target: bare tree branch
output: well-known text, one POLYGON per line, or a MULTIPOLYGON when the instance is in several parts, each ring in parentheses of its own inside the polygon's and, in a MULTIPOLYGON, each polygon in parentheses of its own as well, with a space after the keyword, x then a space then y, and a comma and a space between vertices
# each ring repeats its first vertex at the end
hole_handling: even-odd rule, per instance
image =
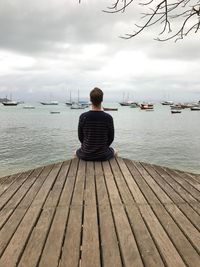
MULTIPOLYGON (((200 0, 143 0, 139 3, 135 3, 134 0, 112 0, 115 2, 109 7, 107 7, 107 10, 103 10, 103 12, 110 13, 114 13, 125 12, 127 8, 135 7, 135 5, 139 5, 143 9, 146 11, 140 13, 143 15, 140 21, 144 21, 142 25, 135 24, 136 29, 135 32, 121 36, 121 38, 126 39, 130 39, 138 35, 145 30, 145 29, 155 25, 161 25, 162 29, 160 33, 157 35, 161 36, 154 39, 156 40, 165 41, 172 39, 175 39, 175 41, 182 39, 190 33, 192 32, 197 33, 200 28, 200 0), (164 36, 168 35, 168 37, 164 36)), ((80 4, 81 0, 79 0, 80 4)))

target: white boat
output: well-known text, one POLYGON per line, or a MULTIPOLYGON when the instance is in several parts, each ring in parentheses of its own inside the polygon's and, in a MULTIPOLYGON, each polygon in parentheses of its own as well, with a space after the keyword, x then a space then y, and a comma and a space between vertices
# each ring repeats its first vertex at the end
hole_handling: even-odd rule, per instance
POLYGON ((28 106, 24 106, 23 109, 35 109, 35 106, 27 105, 28 106))
POLYGON ((51 101, 49 102, 39 102, 43 105, 58 105, 58 101, 51 101))
POLYGON ((143 103, 141 104, 140 105, 140 109, 143 110, 154 110, 154 105, 151 103, 143 103))
POLYGON ((164 105, 173 105, 175 103, 172 101, 162 101, 161 104, 164 105))
POLYGON ((17 101, 13 101, 9 100, 1 103, 5 106, 17 106, 19 103, 17 101))
POLYGON ((130 105, 134 104, 138 105, 138 103, 132 100, 129 100, 129 95, 128 93, 126 98, 125 95, 125 93, 123 93, 123 100, 120 102, 118 103, 122 106, 132 106, 130 105))
POLYGON ((173 104, 175 105, 170 105, 172 111, 173 110, 179 110, 183 109, 181 105, 182 104, 173 104))
POLYGON ((70 92, 70 96, 69 101, 68 101, 64 103, 68 106, 70 106, 75 102, 72 101, 71 94, 71 90, 70 92))
POLYGON ((82 103, 75 103, 71 105, 71 109, 85 109, 86 107, 87 106, 80 104, 82 103))
POLYGON ((190 108, 192 112, 193 111, 200 111, 200 106, 195 106, 190 108))

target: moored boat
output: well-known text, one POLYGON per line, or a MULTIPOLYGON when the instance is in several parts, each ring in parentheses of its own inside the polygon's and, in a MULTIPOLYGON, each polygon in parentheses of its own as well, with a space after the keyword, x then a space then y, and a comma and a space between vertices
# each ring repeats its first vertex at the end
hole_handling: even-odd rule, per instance
POLYGON ((133 104, 139 105, 137 104, 139 103, 132 101, 122 101, 124 102, 120 102, 118 103, 122 106, 131 106, 133 104))
POLYGON ((200 106, 195 106, 190 108, 192 112, 193 111, 200 111, 200 106))
POLYGON ((86 106, 80 103, 75 103, 71 105, 71 109, 84 109, 88 106, 86 106))
POLYGON ((171 110, 181 110, 182 108, 181 104, 175 104, 170 106, 171 108, 171 110))
POLYGON ((49 102, 39 102, 43 105, 58 105, 58 101, 51 101, 49 102))
POLYGON ((173 105, 175 103, 172 101, 162 101, 161 104, 164 105, 173 105))
POLYGON ((131 104, 130 107, 131 108, 138 108, 139 106, 137 102, 135 102, 131 104))
POLYGON ((17 106, 19 103, 17 101, 13 101, 9 100, 1 103, 5 106, 17 106))
POLYGON ((143 110, 153 110, 154 109, 154 105, 151 103, 144 103, 140 104, 140 109, 143 110))
POLYGON ((50 114, 60 114, 60 111, 50 111, 50 114))
POLYGON ((173 114, 177 114, 183 112, 180 110, 171 110, 172 115, 173 114))
POLYGON ((103 107, 103 110, 106 111, 118 111, 118 108, 115 108, 103 107))
POLYGON ((24 106, 23 109, 35 109, 35 106, 27 105, 28 106, 24 106))

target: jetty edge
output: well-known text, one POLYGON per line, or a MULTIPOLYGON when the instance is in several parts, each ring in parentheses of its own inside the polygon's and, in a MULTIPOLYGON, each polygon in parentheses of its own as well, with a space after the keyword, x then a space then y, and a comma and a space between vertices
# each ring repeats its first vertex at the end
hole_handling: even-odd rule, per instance
POLYGON ((94 267, 107 266, 156 267, 160 266, 174 267, 185 266, 198 267, 200 262, 200 175, 180 171, 118 157, 109 161, 101 162, 86 162, 76 158, 66 161, 38 168, 6 177, 0 178, 0 266, 9 267, 15 266, 34 267, 77 266, 94 267))

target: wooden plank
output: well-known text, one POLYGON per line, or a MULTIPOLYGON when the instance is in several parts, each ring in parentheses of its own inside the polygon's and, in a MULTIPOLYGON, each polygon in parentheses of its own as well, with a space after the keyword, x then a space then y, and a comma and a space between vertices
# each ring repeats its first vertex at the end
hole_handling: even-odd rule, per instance
POLYGON ((176 172, 180 177, 184 179, 191 185, 200 192, 200 181, 194 178, 196 177, 188 174, 189 173, 184 173, 176 171, 176 172))
POLYGON ((198 190, 196 189, 190 184, 185 180, 180 177, 174 170, 164 168, 171 177, 182 187, 191 195, 197 200, 200 201, 200 194, 198 190))
MULTIPOLYGON (((157 181, 159 184, 167 193, 176 204, 183 210, 182 207, 184 207, 184 205, 179 205, 179 204, 188 202, 192 209, 195 210, 200 216, 200 203, 198 202, 182 188, 179 185, 178 188, 175 192, 174 187, 177 188, 177 184, 174 185, 174 182, 172 180, 172 184, 167 184, 168 180, 171 181, 171 177, 159 166, 154 166, 154 165, 152 166, 159 175, 159 176, 162 180, 163 177, 163 181, 162 185, 159 180, 157 179, 157 181), (180 195, 177 193, 178 191, 180 194, 180 195)), ((158 176, 154 176, 154 179, 156 179, 157 177, 158 176)), ((189 211, 189 209, 186 210, 189 211)))
POLYGON ((61 193, 64 185, 66 181, 67 175, 70 165, 71 162, 70 161, 67 161, 63 162, 63 163, 59 173, 55 183, 48 196, 46 201, 45 202, 44 208, 53 207, 57 206, 60 196, 61 193))
POLYGON ((69 171, 67 175, 67 178, 63 189, 59 200, 58 206, 62 206, 66 207, 70 205, 71 203, 71 199, 73 194, 75 182, 76 180, 78 166, 79 160, 76 158, 72 160, 71 163, 69 171))
MULTIPOLYGON (((63 248, 59 267, 72 267, 79 266, 80 256, 81 252, 81 248, 80 243, 81 245, 82 231, 82 206, 80 205, 72 206, 71 205, 69 217, 67 225, 63 248)), ((41 266, 44 267, 46 266, 41 266)))
POLYGON ((48 235, 47 240, 42 253, 40 261, 38 266, 45 267, 43 266, 51 267, 58 266, 62 248, 62 244, 68 216, 69 210, 69 206, 63 207, 64 206, 60 207, 57 207, 56 211, 50 231, 48 235))
MULTIPOLYGON (((41 257, 39 266, 44 266, 53 267, 58 265, 61 253, 64 235, 69 212, 69 205, 70 205, 73 193, 73 189, 76 178, 78 163, 77 159, 70 162, 64 162, 65 172, 62 168, 62 172, 59 173, 58 182, 61 186, 64 176, 66 181, 63 188, 56 211, 46 242, 43 252, 41 257), (69 171, 68 169, 69 166, 69 171)), ((55 186, 57 184, 57 180, 56 182, 55 186)), ((55 206, 55 201, 54 204, 55 206)))
POLYGON ((24 183, 13 196, 5 205, 3 209, 0 212, 0 229, 1 229, 3 225, 10 216, 14 210, 18 205, 27 193, 30 188, 33 184, 41 172, 42 170, 42 168, 38 169, 35 169, 30 175, 24 183))
POLYGON ((200 261, 200 257, 199 255, 191 244, 188 239, 183 233, 175 222, 166 210, 162 205, 152 205, 152 208, 157 217, 170 238, 181 256, 184 260, 187 265, 191 267, 197 267, 200 261))
POLYGON ((0 178, 0 197, 9 187, 21 174, 22 173, 17 173, 19 174, 16 174, 2 178, 1 180, 0 178))
POLYGON ((115 181, 117 185, 117 187, 121 197, 124 204, 127 205, 131 203, 134 203, 135 201, 127 185, 123 175, 119 167, 117 161, 116 163, 116 159, 111 159, 110 162, 111 169, 113 174, 115 178, 115 181))
POLYGON ((200 254, 200 233, 182 212, 174 205, 168 205, 167 203, 166 208, 176 222, 193 245, 200 254))
MULTIPOLYGON (((192 221, 195 226, 199 229, 200 225, 200 216, 196 213, 192 207, 193 201, 190 207, 187 203, 183 203, 185 204, 183 205, 180 204, 184 201, 181 201, 181 197, 178 198, 177 195, 169 185, 165 183, 160 183, 160 177, 157 172, 153 169, 153 167, 148 164, 142 164, 143 167, 150 173, 152 177, 158 181, 158 183, 164 191, 167 190, 169 196, 170 196, 176 203, 178 199, 178 204, 177 204, 180 210, 182 210, 187 217, 192 221)), ((161 201, 162 196, 159 193, 158 197, 161 201)), ((149 184, 150 179, 147 178, 147 183, 149 184)), ((166 202, 162 203, 165 204, 166 202)), ((153 188, 152 188, 153 190, 155 189, 153 188)), ((169 201, 168 203, 170 203, 169 201)))
POLYGON ((122 204, 120 206, 120 197, 109 165, 108 162, 103 162, 103 168, 106 182, 113 212, 117 234, 123 262, 123 265, 128 266, 144 266, 134 237, 127 217, 124 208, 122 204))
POLYGON ((138 170, 146 182, 155 194, 158 199, 159 199, 161 203, 173 203, 173 202, 169 197, 164 191, 152 177, 153 177, 157 176, 156 172, 154 172, 149 165, 147 169, 147 164, 144 166, 146 166, 146 170, 139 162, 133 162, 134 165, 138 170))
POLYGON ((146 205, 141 205, 143 206, 139 206, 140 211, 153 237, 162 256, 168 267, 175 267, 173 266, 179 267, 186 266, 178 252, 171 241, 160 223, 151 209, 150 206, 146 205))
POLYGON ((102 163, 105 178, 107 189, 108 187, 109 196, 110 202, 111 200, 111 205, 115 205, 122 204, 122 201, 119 194, 118 189, 116 186, 110 166, 108 161, 106 161, 102 163))
POLYGON ((136 167, 134 163, 130 160, 127 160, 126 158, 125 162, 130 171, 134 178, 138 186, 148 202, 151 204, 155 203, 160 204, 160 202, 156 195, 155 194, 146 182, 141 174, 136 167))
POLYGON ((110 205, 106 187, 101 163, 99 162, 95 162, 95 177, 97 192, 97 204, 99 217, 101 246, 101 251, 102 265, 105 267, 115 266, 116 267, 121 267, 122 263, 120 254, 120 250, 118 244, 117 236, 116 234, 114 222, 110 205))
POLYGON ((162 168, 163 167, 158 166, 157 165, 156 170, 161 176, 165 181, 167 183, 179 194, 182 198, 183 199, 187 202, 197 202, 197 200, 190 194, 175 180, 162 168))
POLYGON ((98 206, 103 205, 110 205, 109 201, 108 194, 105 182, 104 175, 102 167, 102 163, 100 162, 95 162, 95 178, 97 190, 98 204, 98 206))
POLYGON ((159 169, 153 165, 142 163, 142 166, 150 173, 152 177, 156 182, 166 193, 172 200, 173 202, 178 203, 185 203, 185 201, 173 188, 170 184, 166 183, 166 182, 160 174, 159 171, 159 169))
POLYGON ((126 205, 126 208, 130 223, 134 233, 140 253, 144 263, 145 267, 163 267, 165 266, 152 238, 139 211, 138 207, 134 205, 126 205))
POLYGON ((27 194, 18 206, 17 209, 15 209, 13 213, 0 231, 0 255, 2 254, 10 240, 17 228, 22 219, 33 200, 40 188, 53 166, 54 165, 46 167, 44 169, 36 181, 27 194))
POLYGON ((122 158, 116 157, 118 158, 116 158, 120 168, 123 174, 130 191, 131 191, 132 195, 134 199, 137 204, 147 204, 147 202, 144 196, 138 186, 128 168, 126 165, 126 164, 122 158))
POLYGON ((8 188, 9 189, 5 191, 4 194, 1 195, 0 200, 0 211, 3 208, 10 199, 21 186, 26 180, 32 172, 33 171, 28 171, 26 172, 21 174, 19 178, 21 178, 14 181, 16 182, 12 183, 12 185, 8 188))
POLYGON ((26 246, 24 250, 18 265, 16 266, 21 267, 36 267, 39 261, 41 253, 45 243, 46 238, 54 212, 54 208, 48 208, 43 210, 40 216, 36 225, 33 230, 26 246))
POLYGON ((95 208, 96 208, 96 192, 94 176, 94 163, 92 162, 87 162, 85 172, 85 184, 84 201, 84 205, 90 205, 92 209, 95 208))
POLYGON ((61 164, 56 164, 48 176, 48 179, 46 179, 42 187, 36 197, 33 201, 31 206, 28 210, 20 224, 17 230, 12 237, 2 256, 0 260, 0 266, 15 266, 15 265, 18 261, 26 243, 40 214, 41 210, 41 209, 48 194, 54 182, 61 167, 61 164))
MULTIPOLYGON (((50 209, 52 213, 52 215, 49 219, 49 226, 56 207, 63 185, 64 181, 65 182, 70 162, 71 161, 67 161, 65 162, 64 162, 58 175, 56 182, 55 182, 51 191, 44 205, 44 210, 48 210, 50 209)), ((53 254, 51 250, 49 254, 48 252, 48 257, 45 259, 51 258, 49 259, 55 258, 57 254, 55 249, 59 244, 58 240, 56 239, 59 232, 60 228, 62 228, 62 225, 58 218, 60 218, 61 217, 60 212, 61 214, 60 209, 57 209, 57 211, 55 215, 54 220, 52 224, 44 250, 43 254, 46 254, 48 250, 49 241, 49 239, 51 243, 51 247, 54 247, 53 254), (55 231, 55 226, 56 228, 56 234, 55 231)), ((29 247, 31 248, 35 246, 37 236, 38 232, 34 233, 33 237, 29 239, 28 244, 29 247)), ((25 250, 22 262, 26 267, 27 257, 28 259, 29 250, 25 250)), ((37 247, 37 254, 39 257, 42 253, 41 248, 42 250, 43 246, 41 247, 40 245, 39 250, 37 247)), ((66 218, 64 216, 66 212, 68 213, 67 209, 65 208, 66 209, 62 209, 62 218, 66 218)), ((33 257, 32 262, 34 263, 31 264, 34 264, 38 261, 38 257, 33 257)), ((53 262, 49 261, 54 265, 50 265, 53 266, 57 266, 53 262)), ((60 243, 62 243, 62 235, 61 237, 61 241, 60 243)), ((46 236, 45 236, 41 238, 45 238, 46 241, 46 236)), ((64 224, 64 229, 65 227, 65 222, 64 224)), ((34 266, 30 264, 29 262, 30 266, 34 266)), ((58 255, 61 252, 59 251, 58 255)), ((43 255, 42 258, 43 260, 43 255)))
POLYGON ((94 177, 94 163, 92 162, 87 162, 86 173, 85 196, 84 200, 85 200, 84 212, 83 229, 82 249, 81 262, 81 266, 85 267, 92 266, 99 267, 101 266, 100 261, 100 255, 99 234, 98 223, 96 201, 96 191, 94 177))
MULTIPOLYGON (((80 260, 81 254, 82 231, 83 217, 84 192, 85 180, 85 172, 86 162, 85 162, 81 160, 79 161, 78 170, 73 172, 73 177, 76 172, 77 176, 75 182, 75 186, 73 192, 68 220, 66 230, 60 262, 60 266, 69 266, 75 267, 73 266, 78 266, 80 260)), ((78 161, 76 160, 73 162, 75 163, 78 161)))
POLYGON ((80 160, 79 163, 77 176, 76 181, 74 192, 72 200, 72 205, 83 205, 84 194, 85 178, 85 174, 86 162, 82 160, 80 160))
POLYGON ((200 216, 197 212, 192 209, 190 205, 186 203, 182 204, 184 203, 178 203, 177 206, 185 215, 198 230, 200 231, 200 216))

